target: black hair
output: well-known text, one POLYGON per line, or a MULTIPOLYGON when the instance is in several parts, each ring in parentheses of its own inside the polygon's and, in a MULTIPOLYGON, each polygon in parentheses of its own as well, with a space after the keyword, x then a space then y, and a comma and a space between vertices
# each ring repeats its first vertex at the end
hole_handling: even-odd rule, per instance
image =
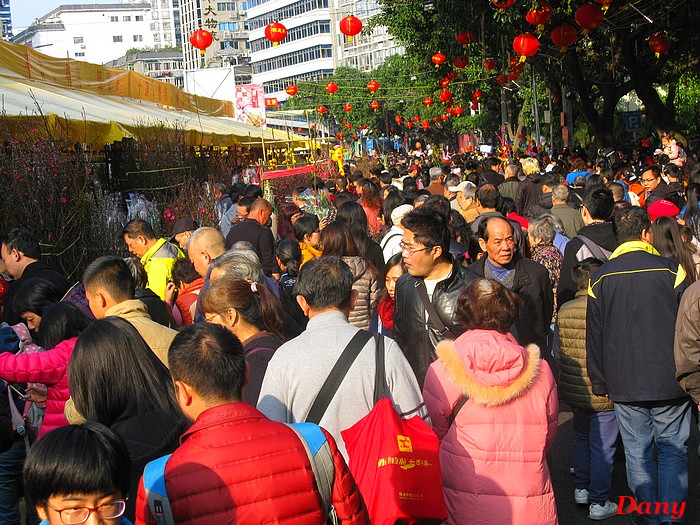
POLYGON ((192 387, 203 399, 220 403, 227 403, 241 400, 246 368, 242 344, 236 336, 224 327, 209 323, 197 323, 183 328, 175 337, 170 347, 168 355, 170 370, 173 380, 183 382, 192 387))
POLYGON ((500 196, 500 193, 498 189, 495 185, 486 183, 476 188, 475 195, 475 200, 480 202, 481 206, 488 209, 494 209, 498 208, 500 196))
POLYGON ((336 216, 336 220, 347 225, 349 229, 356 247, 361 256, 366 258, 370 244, 370 239, 368 233, 368 226, 367 217, 365 212, 361 205, 354 201, 350 201, 341 205, 338 209, 336 216))
POLYGON ((242 197, 249 197, 254 200, 257 198, 263 198, 263 190, 261 186, 252 184, 248 184, 245 188, 242 193, 242 197))
POLYGON ((144 267, 141 262, 140 258, 134 257, 128 257, 124 259, 128 266, 131 274, 134 281, 135 290, 142 290, 146 288, 148 283, 148 276, 144 267))
POLYGON ((382 209, 381 214, 384 220, 385 224, 392 225, 391 214, 396 208, 404 203, 404 199, 402 195, 397 191, 390 191, 387 195, 382 204, 382 209))
POLYGON ((2 239, 2 245, 5 245, 7 251, 10 252, 14 249, 23 254, 25 257, 33 259, 39 259, 41 256, 41 252, 39 242, 35 235, 29 230, 25 228, 13 228, 2 239))
POLYGON ((612 215, 614 207, 614 197, 611 190, 604 186, 595 186, 593 189, 586 191, 583 200, 583 204, 587 209, 592 219, 605 221, 609 220, 612 215))
POLYGON ((488 233, 488 223, 492 221, 498 220, 506 222, 510 227, 513 234, 515 233, 514 227, 512 223, 507 219, 503 217, 491 216, 493 217, 487 217, 479 223, 478 230, 478 238, 480 238, 487 242, 489 238, 488 233))
MULTIPOLYGON (((382 171, 378 176, 379 179, 381 183, 388 185, 390 185, 392 181, 392 176, 390 171, 382 171)), ((398 176, 398 171, 397 174, 398 176)))
POLYGON ((651 221, 648 212, 643 208, 637 206, 633 206, 622 210, 615 216, 613 225, 616 237, 619 244, 630 241, 637 241, 641 240, 642 232, 651 228, 651 221))
POLYGON ((171 272, 172 280, 177 286, 189 284, 200 278, 199 274, 197 273, 191 260, 187 258, 176 259, 171 272))
POLYGON ((12 309, 19 314, 30 312, 42 317, 45 310, 50 304, 60 301, 62 297, 61 290, 59 290, 55 284, 45 279, 38 277, 31 277, 27 279, 19 282, 19 288, 15 296, 12 301, 12 309))
POLYGON ((514 199, 507 197, 501 197, 500 200, 498 210, 502 215, 507 216, 509 214, 517 211, 517 208, 514 199))
POLYGON ((122 231, 122 237, 127 236, 132 239, 141 236, 147 239, 156 239, 155 232, 149 223, 140 219, 133 219, 125 225, 122 231))
POLYGON ((297 277, 299 273, 302 257, 301 249, 297 241, 290 239, 284 239, 278 243, 276 250, 276 255, 285 266, 285 270, 288 275, 292 277, 297 277))
POLYGON ((439 214, 447 224, 449 219, 451 208, 450 202, 444 196, 432 194, 423 203, 421 209, 425 212, 431 211, 433 213, 439 214))
POLYGON ((333 256, 325 256, 319 259, 307 262, 302 269, 293 290, 297 294, 302 295, 311 308, 319 310, 329 308, 343 309, 349 307, 354 278, 351 268, 341 258, 333 256))
POLYGON ((115 256, 104 256, 98 258, 89 265, 84 272, 82 280, 86 290, 90 289, 92 292, 94 288, 103 288, 115 301, 120 302, 134 298, 135 290, 135 283, 128 265, 122 258, 115 256))
POLYGON ((446 222, 443 216, 429 209, 423 210, 424 205, 413 210, 404 216, 401 222, 402 226, 413 233, 415 243, 421 244, 426 247, 441 246, 443 257, 447 257, 449 253, 450 237, 450 233, 446 222))
POLYGON ((251 207, 253 203, 256 199, 256 197, 255 197, 244 195, 244 196, 240 198, 236 204, 238 206, 245 208, 246 212, 250 214, 251 207))
POLYGON ((41 346, 47 349, 53 348, 61 342, 74 337, 78 337, 87 326, 89 321, 81 311, 69 303, 57 302, 48 306, 43 314, 42 319, 37 335, 41 346))
POLYGON ((127 320, 114 316, 109 316, 94 322, 83 331, 77 342, 69 363, 69 387, 77 411, 88 420, 111 426, 118 421, 153 410, 169 414, 180 414, 168 370, 158 359, 134 327, 127 320))
POLYGON ((295 237, 299 242, 303 242, 306 235, 311 236, 314 232, 319 230, 319 219, 314 215, 305 213, 302 217, 298 218, 293 227, 293 232, 295 237))
POLYGON ((599 267, 603 265, 603 261, 593 257, 589 257, 575 263, 571 271, 573 279, 576 285, 578 290, 586 290, 591 276, 599 267))
POLYGON ((50 497, 55 496, 107 494, 117 490, 124 498, 129 494, 131 469, 130 458, 125 443, 119 435, 102 424, 90 422, 79 425, 66 425, 47 433, 31 447, 24 464, 23 473, 25 496, 36 505, 46 505, 50 497))

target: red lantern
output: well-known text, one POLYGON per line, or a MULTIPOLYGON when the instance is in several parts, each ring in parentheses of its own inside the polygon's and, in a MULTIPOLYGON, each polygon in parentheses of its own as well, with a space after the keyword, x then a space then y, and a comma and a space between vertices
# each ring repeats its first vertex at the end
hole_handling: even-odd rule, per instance
POLYGON ((601 8, 604 13, 609 9, 609 5, 615 0, 595 0, 596 3, 602 4, 602 6, 601 8))
POLYGON ((423 120, 421 124, 421 127, 425 130, 427 130, 429 128, 429 124, 430 124, 428 120, 423 120))
POLYGON ((328 93, 332 96, 338 90, 338 86, 336 82, 331 81, 326 84, 325 88, 328 93))
POLYGON ((285 26, 278 22, 274 22, 267 25, 265 29, 265 37, 273 43, 272 46, 277 46, 287 35, 287 30, 285 26))
POLYGON ((440 117, 442 121, 447 121, 449 117, 449 115, 447 114, 442 114, 440 117))
POLYGON ((583 5, 576 10, 575 15, 575 20, 577 24, 583 28, 583 34, 587 34, 591 30, 595 29, 601 25, 604 19, 604 14, 603 9, 593 4, 589 3, 583 5))
POLYGON ((379 102, 375 100, 370 103, 370 107, 376 112, 379 107, 379 102))
POLYGON ((445 77, 439 81, 439 84, 441 88, 445 88, 449 85, 451 80, 450 79, 449 77, 445 77))
POLYGON ((456 116, 460 116, 463 112, 463 108, 460 106, 455 106, 457 107, 453 108, 453 114, 456 116))
POLYGON ((483 62, 483 67, 484 71, 488 72, 493 70, 494 68, 495 70, 496 65, 495 61, 491 59, 488 59, 483 62))
POLYGON ((356 133, 353 134, 353 139, 357 139, 358 138, 358 134, 356 133))
POLYGON ((657 34, 650 37, 648 44, 650 48, 654 53, 657 59, 661 56, 660 55, 667 52, 669 48, 669 42, 668 38, 662 35, 657 34))
POLYGON ((434 101, 433 100, 431 97, 425 97, 423 100, 423 104, 428 107, 432 106, 434 101))
POLYGON ((213 35, 208 31, 203 29, 199 29, 194 31, 189 40, 191 45, 195 48, 199 50, 202 55, 204 55, 206 49, 212 44, 213 40, 213 35))
POLYGON ((453 96, 451 91, 447 89, 443 89, 440 94, 439 99, 441 103, 445 103, 452 99, 452 95, 453 96))
POLYGON ((340 31, 348 37, 348 42, 352 42, 354 36, 358 34, 362 31, 363 25, 361 20, 351 15, 349 15, 341 20, 339 25, 340 27, 340 31))
POLYGON ((468 31, 464 32, 461 32, 455 36, 456 41, 460 44, 465 48, 470 44, 473 42, 473 37, 474 39, 472 32, 468 31))
POLYGON ((367 84, 367 89, 371 92, 369 93, 373 94, 380 88, 380 84, 375 80, 370 80, 367 84))
POLYGON ((348 123, 345 126, 347 130, 352 129, 352 124, 348 123))
POLYGON ((440 118, 439 116, 435 116, 433 119, 433 122, 438 123, 440 122, 440 118))
POLYGON ((287 94, 291 97, 294 97, 298 92, 298 88, 294 85, 289 85, 285 90, 287 94))
POLYGON ((348 103, 346 103, 343 107, 344 111, 347 113, 351 112, 353 108, 352 104, 348 103))
POLYGON ((327 112, 327 108, 324 106, 322 105, 317 108, 317 112, 322 115, 326 113, 327 112))
POLYGON ((553 12, 551 6, 546 2, 542 0, 538 0, 539 7, 535 9, 530 9, 526 15, 526 20, 531 24, 537 26, 537 31, 541 33, 544 29, 544 25, 551 19, 553 12))
POLYGON ((507 83, 509 79, 509 77, 505 74, 501 73, 503 74, 499 74, 496 79, 497 83, 503 85, 507 83))
POLYGON ((368 129, 368 125, 364 124, 359 127, 360 130, 364 130, 368 129))
POLYGON ((491 0, 492 3, 494 7, 495 7, 501 11, 505 11, 505 10, 510 8, 515 4, 515 0, 491 0))
POLYGON ((446 60, 446 57, 442 52, 438 51, 438 52, 432 55, 431 59, 434 64, 435 64, 436 68, 443 64, 446 60))
POLYGON ((345 136, 344 132, 341 132, 336 136, 337 140, 342 140, 345 136))
POLYGON ((477 102, 474 102, 473 104, 472 102, 471 109, 474 111, 478 111, 479 107, 477 102))
POLYGON ((416 115, 416 116, 413 117, 413 121, 416 123, 420 122, 420 117, 416 115))
POLYGON ((476 90, 473 94, 471 99, 478 100, 483 96, 483 94, 481 90, 476 90))
POLYGON ((514 81, 517 80, 520 76, 522 72, 521 70, 517 69, 518 70, 514 70, 509 73, 509 78, 514 81))
POLYGON ((413 123, 409 121, 409 122, 406 123, 406 127, 409 129, 411 129, 413 127, 413 123))
POLYGON ((461 55, 457 55, 454 59, 453 61, 453 65, 457 68, 458 68, 462 69, 467 67, 469 63, 469 59, 466 57, 462 57, 461 55))
POLYGON ((577 41, 577 31, 571 24, 564 24, 552 30, 551 37, 554 44, 560 47, 560 51, 563 53, 572 45, 577 41))
POLYGON ((395 120, 397 124, 401 124, 403 121, 402 117, 400 115, 396 115, 395 118, 395 120))
POLYGON ((515 37, 513 44, 513 48, 518 55, 520 55, 520 62, 524 62, 527 58, 536 54, 539 48, 539 41, 535 36, 530 33, 524 33, 515 37))

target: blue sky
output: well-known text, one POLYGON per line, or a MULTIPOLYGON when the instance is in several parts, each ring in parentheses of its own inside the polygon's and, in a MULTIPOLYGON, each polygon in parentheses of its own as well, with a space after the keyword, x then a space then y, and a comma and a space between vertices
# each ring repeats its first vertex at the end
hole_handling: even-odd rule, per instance
POLYGON ((119 3, 119 0, 29 0, 11 0, 10 2, 12 17, 13 27, 24 28, 28 26, 33 20, 46 14, 60 5, 69 5, 85 3, 119 3))

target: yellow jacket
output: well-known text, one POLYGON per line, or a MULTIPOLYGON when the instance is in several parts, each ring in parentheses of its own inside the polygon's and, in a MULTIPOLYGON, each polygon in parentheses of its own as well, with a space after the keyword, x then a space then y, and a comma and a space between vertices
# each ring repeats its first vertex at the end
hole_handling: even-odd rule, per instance
POLYGON ((142 256, 141 261, 148 276, 148 280, 147 287, 159 296, 163 301, 165 298, 165 289, 167 284, 171 279, 172 268, 176 260, 185 257, 183 252, 179 248, 172 244, 161 238, 142 256))

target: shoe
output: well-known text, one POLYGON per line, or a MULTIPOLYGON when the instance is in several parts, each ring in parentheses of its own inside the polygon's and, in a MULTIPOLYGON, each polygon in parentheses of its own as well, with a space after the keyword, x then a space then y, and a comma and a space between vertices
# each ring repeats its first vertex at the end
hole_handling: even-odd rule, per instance
POLYGON ((582 489, 576 488, 574 491, 574 498, 576 503, 579 504, 589 504, 589 493, 587 489, 582 489))
POLYGON ((589 519, 594 520, 603 520, 617 514, 618 508, 618 504, 614 503, 610 501, 606 501, 604 505, 602 505, 595 503, 590 504, 589 509, 589 519))

